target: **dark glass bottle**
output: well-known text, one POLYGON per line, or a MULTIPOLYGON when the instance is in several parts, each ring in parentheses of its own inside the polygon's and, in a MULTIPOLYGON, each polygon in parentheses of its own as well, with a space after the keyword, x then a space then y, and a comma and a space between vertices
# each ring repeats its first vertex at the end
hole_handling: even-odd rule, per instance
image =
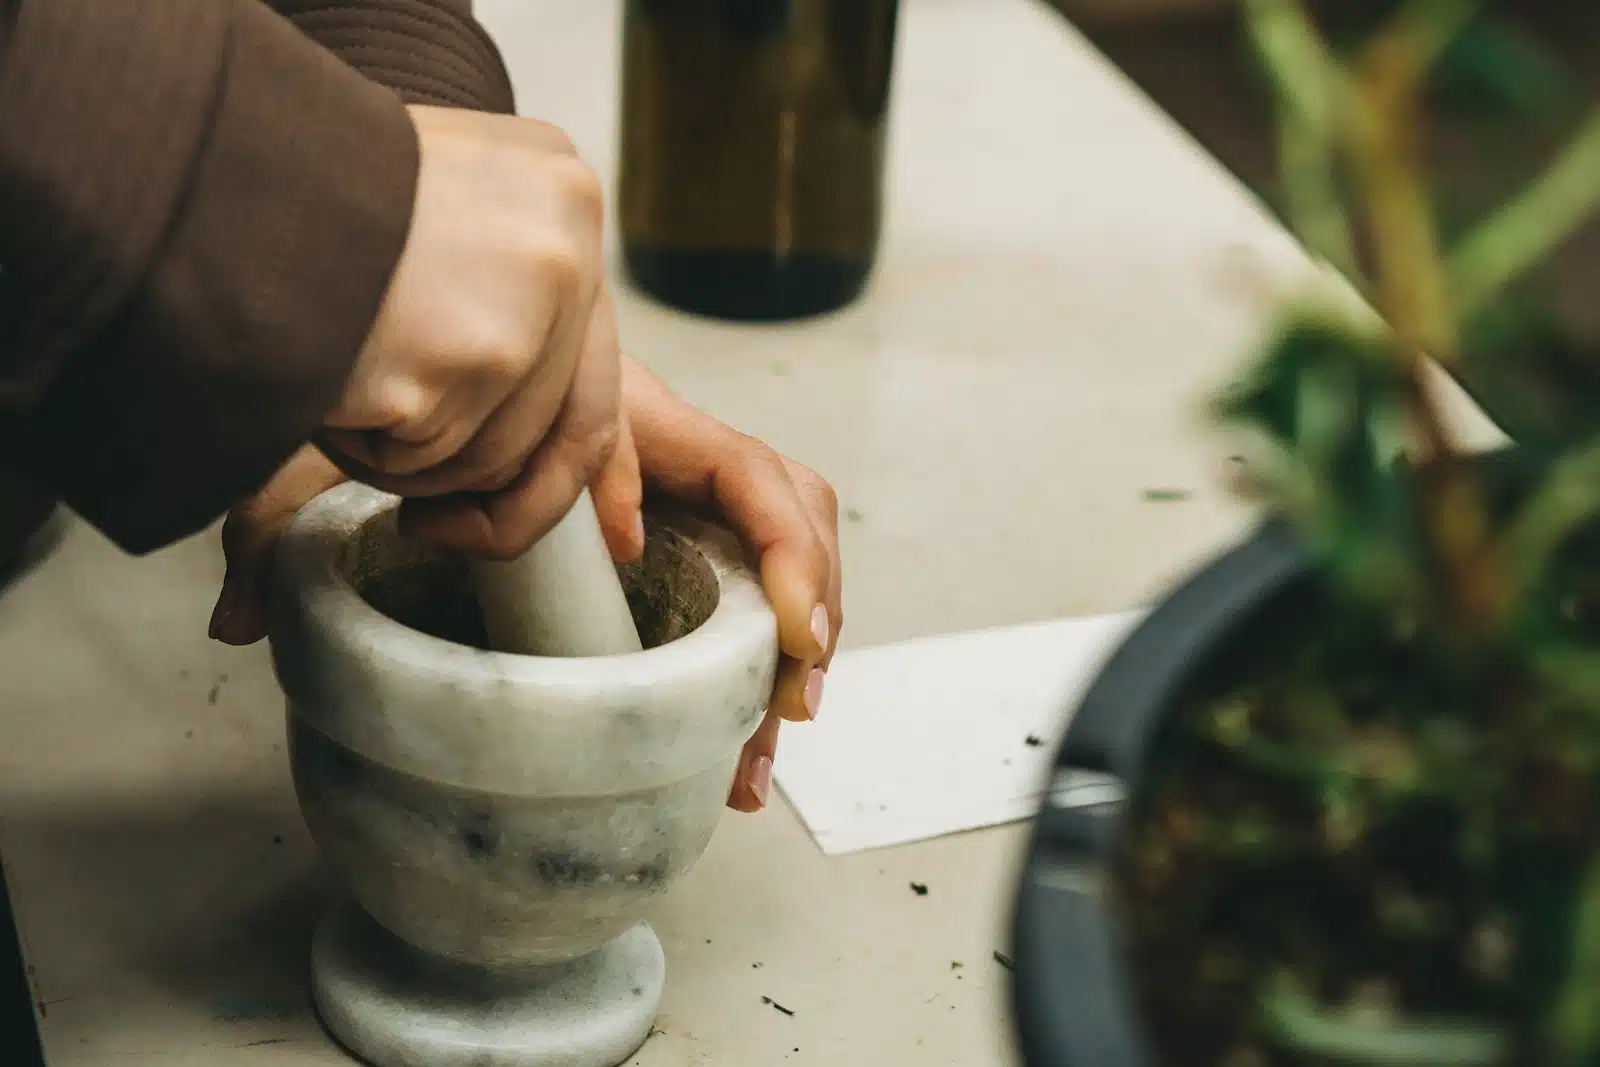
POLYGON ((873 267, 881 223, 886 123, 898 0, 627 0, 624 33, 619 210, 626 265, 636 285, 667 304, 701 314, 735 320, 781 320, 821 313, 847 304, 861 292, 873 267))

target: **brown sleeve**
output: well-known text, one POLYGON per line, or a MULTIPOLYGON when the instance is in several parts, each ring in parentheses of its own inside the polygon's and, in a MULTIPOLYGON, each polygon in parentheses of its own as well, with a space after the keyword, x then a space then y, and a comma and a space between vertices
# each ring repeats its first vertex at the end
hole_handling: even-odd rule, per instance
POLYGON ((511 114, 515 109, 511 82, 497 47, 473 15, 472 0, 269 0, 276 9, 288 17, 303 32, 369 78, 397 92, 407 102, 511 114))
POLYGON ((60 498, 130 552, 148 551, 197 530, 262 483, 311 434, 335 402, 381 300, 406 235, 418 163, 415 133, 396 95, 358 75, 257 0, 0 0, 0 422, 0 446, 40 488, 60 498))

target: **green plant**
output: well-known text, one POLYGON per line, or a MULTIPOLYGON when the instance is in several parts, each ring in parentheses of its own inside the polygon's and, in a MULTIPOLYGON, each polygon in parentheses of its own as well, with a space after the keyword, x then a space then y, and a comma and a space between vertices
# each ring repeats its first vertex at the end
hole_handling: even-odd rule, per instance
POLYGON ((1432 110, 1463 105, 1552 127, 1572 104, 1572 82, 1529 50, 1481 1, 1409 0, 1339 55, 1297 0, 1246 0, 1246 24, 1275 97, 1285 215, 1307 248, 1353 281, 1379 313, 1366 317, 1309 294, 1287 302, 1262 353, 1217 404, 1222 419, 1262 442, 1257 481, 1273 508, 1295 523, 1319 567, 1325 594, 1314 619, 1286 621, 1245 670, 1196 695, 1165 730, 1133 806, 1118 888, 1146 1010, 1182 1022, 1154 1039, 1167 1063, 1600 1064, 1600 517, 1600 388, 1577 367, 1577 344, 1539 310, 1537 268, 1600 207, 1600 111, 1585 100, 1569 141, 1510 202, 1447 240, 1421 150, 1432 110), (1489 392, 1524 451, 1513 469, 1468 460, 1440 410, 1430 360, 1489 392))

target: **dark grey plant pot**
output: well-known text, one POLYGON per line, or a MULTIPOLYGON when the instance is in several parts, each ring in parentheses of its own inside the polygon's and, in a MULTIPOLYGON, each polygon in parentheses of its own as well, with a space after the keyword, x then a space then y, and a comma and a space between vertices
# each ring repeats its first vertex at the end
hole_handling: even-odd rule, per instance
MULTIPOLYGON (((1079 704, 1054 760, 1052 788, 1036 820, 1013 912, 1014 1016, 1026 1067, 1148 1067, 1153 1063, 1134 1004, 1117 922, 1108 904, 1107 885, 1124 827, 1123 800, 1137 791, 1148 748, 1170 712, 1201 686, 1245 675, 1288 618, 1329 610, 1324 585, 1291 525, 1274 519, 1176 587, 1113 654, 1079 704)), ((1507 508, 1545 462, 1527 449, 1497 451, 1478 460, 1491 509, 1507 508)))

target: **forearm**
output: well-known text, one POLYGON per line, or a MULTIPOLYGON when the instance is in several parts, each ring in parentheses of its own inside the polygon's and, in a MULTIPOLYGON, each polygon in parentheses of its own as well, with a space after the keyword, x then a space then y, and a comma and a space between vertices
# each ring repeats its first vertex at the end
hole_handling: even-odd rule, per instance
POLYGON ((415 134, 399 101, 316 47, 256 0, 0 0, 7 27, 0 46, 0 446, 31 476, 130 551, 147 551, 200 528, 260 483, 314 431, 334 403, 380 303, 407 232, 417 165, 415 134))

